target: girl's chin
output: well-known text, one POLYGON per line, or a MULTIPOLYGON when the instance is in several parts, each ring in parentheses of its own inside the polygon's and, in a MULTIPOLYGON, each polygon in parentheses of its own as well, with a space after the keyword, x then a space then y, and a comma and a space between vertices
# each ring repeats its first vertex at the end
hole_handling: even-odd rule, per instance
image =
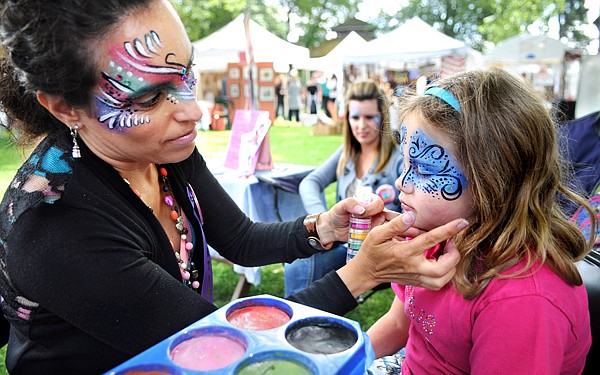
POLYGON ((443 224, 436 225, 429 223, 420 223, 418 219, 418 217, 416 221, 413 225, 413 227, 417 228, 423 232, 427 232, 443 224))

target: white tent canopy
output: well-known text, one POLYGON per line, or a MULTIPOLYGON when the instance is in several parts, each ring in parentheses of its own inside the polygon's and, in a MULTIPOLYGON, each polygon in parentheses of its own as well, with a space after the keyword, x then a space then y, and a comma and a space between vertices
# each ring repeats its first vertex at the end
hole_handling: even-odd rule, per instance
POLYGON ((526 34, 517 36, 509 38, 501 42, 488 54, 484 58, 487 63, 520 64, 537 63, 546 64, 560 64, 564 58, 565 52, 569 50, 568 46, 557 40, 546 36, 536 36, 526 34))
MULTIPOLYGON (((247 44, 244 23, 244 14, 241 14, 232 21, 212 34, 193 43, 196 68, 201 72, 225 72, 229 62, 240 62, 240 53, 247 51, 247 44)), ((307 48, 290 43, 274 35, 252 20, 249 20, 249 28, 255 62, 273 62, 275 70, 279 72, 287 72, 290 64, 297 66, 305 65, 309 58, 309 52, 307 48)))
POLYGON ((311 69, 328 72, 333 71, 342 70, 345 57, 365 48, 368 42, 353 30, 329 52, 325 56, 314 58, 310 58, 309 63, 311 69))
POLYGON ((389 33, 368 42, 366 46, 362 49, 346 56, 345 62, 350 63, 376 63, 385 60, 410 61, 427 58, 431 58, 454 54, 466 54, 467 50, 467 46, 464 42, 454 39, 438 31, 417 17, 413 17, 389 33))

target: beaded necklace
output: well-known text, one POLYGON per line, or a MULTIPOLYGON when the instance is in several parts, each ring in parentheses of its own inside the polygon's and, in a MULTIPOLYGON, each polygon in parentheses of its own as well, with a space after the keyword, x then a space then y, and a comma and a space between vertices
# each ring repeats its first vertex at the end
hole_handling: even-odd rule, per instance
MULTIPOLYGON (((173 195, 166 168, 158 167, 159 177, 159 181, 162 182, 162 190, 165 194, 163 201, 171 209, 170 214, 171 219, 175 222, 175 226, 180 236, 180 243, 178 248, 175 252, 175 256, 177 260, 183 281, 184 285, 196 290, 200 287, 199 277, 199 273, 192 259, 194 246, 190 237, 188 241, 189 230, 185 225, 187 220, 183 211, 179 208, 173 195)), ((141 195, 139 191, 133 187, 127 179, 123 178, 137 196, 141 199, 141 195)), ((152 208, 149 206, 147 207, 153 212, 152 208)), ((170 241, 173 249, 173 243, 170 241)))

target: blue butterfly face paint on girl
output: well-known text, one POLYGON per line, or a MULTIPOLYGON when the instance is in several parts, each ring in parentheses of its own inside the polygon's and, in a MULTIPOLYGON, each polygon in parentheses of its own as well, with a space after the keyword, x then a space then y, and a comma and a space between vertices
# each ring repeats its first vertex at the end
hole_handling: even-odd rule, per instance
POLYGON ((416 130, 407 140, 407 132, 406 125, 402 124, 400 132, 400 139, 402 148, 408 147, 408 153, 409 161, 405 166, 401 179, 403 187, 406 183, 412 183, 414 187, 435 197, 450 201, 458 199, 462 194, 467 185, 467 181, 456 160, 447 152, 445 148, 434 141, 422 130, 416 130))
POLYGON ((197 81, 194 76, 191 67, 192 57, 186 66, 176 61, 177 57, 172 53, 160 53, 163 47, 159 36, 155 31, 150 31, 141 39, 137 38, 132 41, 125 41, 123 45, 112 48, 110 53, 111 57, 107 70, 102 72, 102 78, 99 85, 99 93, 96 97, 97 101, 97 113, 98 121, 106 124, 109 129, 122 130, 151 122, 151 117, 147 112, 158 104, 164 98, 174 105, 184 100, 195 100, 194 88, 197 81))

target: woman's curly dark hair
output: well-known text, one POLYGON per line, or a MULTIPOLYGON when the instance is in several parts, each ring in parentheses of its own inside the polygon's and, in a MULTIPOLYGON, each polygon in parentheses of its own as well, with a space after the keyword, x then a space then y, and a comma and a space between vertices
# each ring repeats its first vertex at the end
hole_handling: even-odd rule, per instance
POLYGON ((61 97, 70 105, 77 108, 88 108, 92 102, 91 92, 98 79, 98 70, 94 49, 95 43, 116 27, 121 19, 132 12, 146 7, 155 0, 0 0, 0 36, 2 47, 0 55, 0 111, 6 112, 10 123, 6 125, 18 135, 21 143, 26 144, 44 135, 59 129, 58 122, 37 100, 35 92, 40 91, 61 97))

